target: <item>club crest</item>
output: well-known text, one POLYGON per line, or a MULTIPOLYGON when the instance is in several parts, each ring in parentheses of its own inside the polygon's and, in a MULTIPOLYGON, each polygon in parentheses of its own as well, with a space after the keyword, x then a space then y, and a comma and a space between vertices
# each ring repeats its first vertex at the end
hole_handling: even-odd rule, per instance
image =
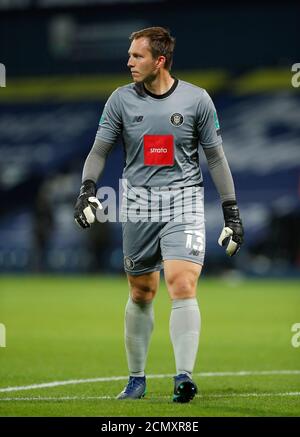
POLYGON ((133 269, 135 264, 134 263, 134 262, 130 257, 126 256, 124 258, 124 263, 125 267, 129 270, 132 270, 133 269))
POLYGON ((173 125, 177 127, 182 125, 184 121, 184 116, 179 113, 175 113, 171 115, 170 120, 173 125))

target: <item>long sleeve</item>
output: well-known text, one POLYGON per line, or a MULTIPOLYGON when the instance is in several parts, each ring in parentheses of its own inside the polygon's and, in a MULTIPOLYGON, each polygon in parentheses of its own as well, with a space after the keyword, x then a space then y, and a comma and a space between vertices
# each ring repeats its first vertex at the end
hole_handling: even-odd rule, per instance
POLYGON ((209 148, 203 148, 207 160, 210 173, 216 188, 220 196, 222 203, 231 200, 235 201, 236 199, 234 184, 232 176, 222 145, 217 146, 209 148))
POLYGON ((82 177, 82 182, 87 180, 91 180, 96 183, 102 174, 105 166, 107 156, 113 148, 113 144, 107 143, 96 137, 96 138, 89 154, 86 159, 83 170, 82 177))

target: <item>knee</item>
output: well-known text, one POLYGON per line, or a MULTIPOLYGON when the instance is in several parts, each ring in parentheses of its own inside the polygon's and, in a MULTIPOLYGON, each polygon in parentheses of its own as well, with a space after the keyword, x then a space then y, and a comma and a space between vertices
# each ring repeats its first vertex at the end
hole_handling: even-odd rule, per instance
POLYGON ((131 296, 134 302, 139 303, 148 303, 152 301, 156 293, 156 288, 150 284, 146 284, 134 283, 134 281, 133 281, 129 283, 130 287, 130 290, 131 296))
POLYGON ((181 299, 192 298, 196 296, 196 293, 198 276, 191 274, 192 275, 172 274, 168 279, 167 284, 169 292, 171 299, 181 299))

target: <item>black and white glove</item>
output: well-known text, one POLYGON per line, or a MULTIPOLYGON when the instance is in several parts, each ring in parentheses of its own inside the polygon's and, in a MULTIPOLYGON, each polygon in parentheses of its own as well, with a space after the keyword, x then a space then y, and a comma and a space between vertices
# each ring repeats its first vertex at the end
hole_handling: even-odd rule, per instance
POLYGON ((95 220, 96 212, 97 208, 103 209, 102 205, 96 196, 96 186, 94 182, 90 180, 86 180, 82 185, 80 189, 80 193, 78 197, 75 206, 74 215, 75 223, 82 228, 86 228, 90 227, 95 220))
POLYGON ((218 242, 220 246, 226 247, 226 254, 229 256, 234 256, 239 250, 243 242, 244 231, 241 219, 239 213, 239 209, 235 201, 227 201, 223 202, 222 206, 224 218, 224 226, 220 235, 218 242))

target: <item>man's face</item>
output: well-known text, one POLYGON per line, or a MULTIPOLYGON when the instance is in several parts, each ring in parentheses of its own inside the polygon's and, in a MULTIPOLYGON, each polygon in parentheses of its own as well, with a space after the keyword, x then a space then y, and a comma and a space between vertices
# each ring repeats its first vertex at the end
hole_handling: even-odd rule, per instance
POLYGON ((143 82, 152 81, 155 77, 161 64, 160 57, 158 59, 154 59, 150 50, 148 39, 144 37, 133 40, 131 44, 128 52, 129 58, 127 65, 130 68, 134 83, 135 82, 143 82))

